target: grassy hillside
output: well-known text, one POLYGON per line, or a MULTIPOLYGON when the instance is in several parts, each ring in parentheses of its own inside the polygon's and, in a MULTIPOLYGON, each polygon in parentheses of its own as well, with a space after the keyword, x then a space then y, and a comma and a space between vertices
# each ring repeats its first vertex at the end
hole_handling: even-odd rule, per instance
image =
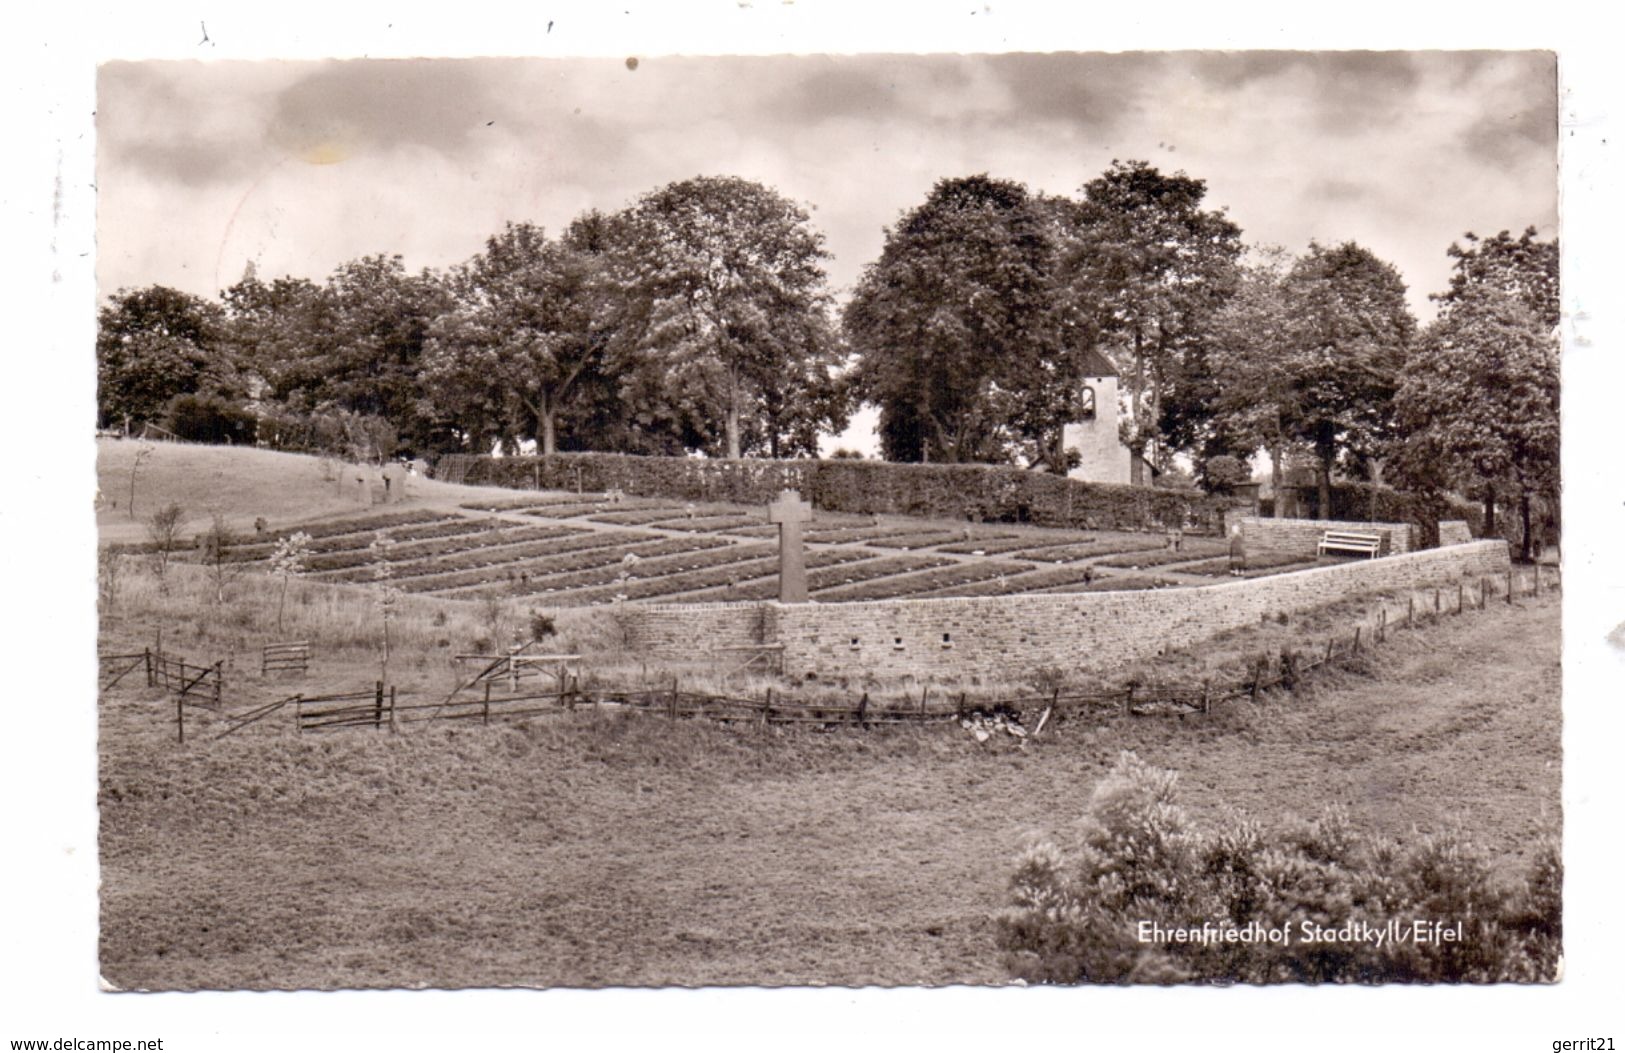
MULTIPOLYGON (((158 510, 173 502, 185 511, 187 537, 207 529, 214 513, 222 514, 235 531, 251 531, 256 518, 264 517, 272 528, 318 518, 365 511, 360 505, 344 499, 331 478, 339 463, 313 456, 247 447, 197 445, 161 442, 145 444, 151 453, 135 472, 134 517, 131 513, 131 474, 142 442, 104 438, 97 442, 97 469, 100 500, 96 510, 98 529, 102 542, 138 542, 146 539, 145 521, 158 510)), ((417 476, 407 478, 407 499, 400 508, 451 508, 484 495, 512 496, 512 492, 492 488, 456 486, 417 476)))

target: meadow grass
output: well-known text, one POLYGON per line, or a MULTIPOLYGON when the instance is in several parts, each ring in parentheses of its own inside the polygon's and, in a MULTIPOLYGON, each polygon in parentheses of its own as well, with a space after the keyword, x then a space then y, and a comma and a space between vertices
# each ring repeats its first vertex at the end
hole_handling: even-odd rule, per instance
MULTIPOLYGON (((733 726, 592 708, 498 726, 416 725, 399 734, 370 730, 297 735, 290 720, 272 720, 221 740, 175 744, 163 693, 123 687, 102 699, 101 755, 103 972, 115 986, 157 988, 684 984, 923 984, 1007 982, 994 931, 1015 856, 1036 837, 1069 837, 1093 785, 1128 748, 1151 764, 1179 771, 1185 807, 1201 822, 1245 813, 1272 830, 1341 802, 1357 829, 1406 841, 1426 832, 1461 831, 1514 874, 1559 815, 1558 601, 1551 594, 1392 635, 1364 667, 1319 674, 1304 688, 1182 719, 1101 714, 1061 719, 1026 743, 1001 735, 982 745, 952 725, 870 729, 733 726)), ((313 596, 307 622, 331 616, 313 596)))

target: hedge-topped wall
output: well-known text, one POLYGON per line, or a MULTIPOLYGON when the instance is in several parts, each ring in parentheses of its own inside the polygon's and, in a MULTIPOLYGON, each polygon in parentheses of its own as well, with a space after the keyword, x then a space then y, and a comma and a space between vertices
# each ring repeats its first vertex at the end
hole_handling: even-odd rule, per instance
MULTIPOLYGON (((1465 521, 1473 538, 1485 537, 1482 504, 1450 496, 1428 497, 1362 481, 1339 481, 1331 486, 1332 520, 1375 520, 1390 522, 1409 522, 1416 525, 1422 547, 1433 547, 1438 544, 1438 523, 1442 520, 1465 521)), ((1505 538, 1516 552, 1521 546, 1522 525, 1516 504, 1502 507, 1494 536, 1505 538)), ((1555 509, 1550 509, 1543 503, 1537 507, 1532 533, 1546 545, 1558 544, 1560 528, 1555 509)), ((1301 490, 1305 517, 1317 518, 1318 494, 1314 487, 1301 490)), ((1268 517, 1273 514, 1273 500, 1266 498, 1261 503, 1261 515, 1268 517)))
POLYGON ((475 485, 593 491, 619 489, 633 495, 765 505, 785 489, 796 489, 819 509, 860 514, 893 514, 984 522, 1005 522, 1087 529, 1146 530, 1179 527, 1196 532, 1221 533, 1224 510, 1236 501, 1187 492, 1121 485, 1087 483, 1009 466, 908 464, 861 460, 726 460, 591 453, 496 458, 463 454, 444 456, 435 466, 435 477, 475 485))

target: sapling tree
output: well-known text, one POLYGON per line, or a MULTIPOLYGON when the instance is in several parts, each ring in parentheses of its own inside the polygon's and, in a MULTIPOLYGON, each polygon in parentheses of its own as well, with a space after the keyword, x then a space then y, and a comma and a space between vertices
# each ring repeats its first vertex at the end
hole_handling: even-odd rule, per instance
POLYGON ((129 498, 127 509, 129 517, 134 520, 137 477, 139 470, 146 461, 150 459, 154 451, 152 445, 143 440, 136 448, 130 471, 129 498))
POLYGON ((166 581, 167 564, 179 541, 181 526, 184 520, 184 512, 178 504, 172 503, 154 514, 148 521, 147 532, 154 547, 153 564, 161 592, 167 588, 166 581))
POLYGON ((279 600, 277 616, 277 630, 279 634, 283 631, 283 622, 286 596, 290 580, 305 573, 310 551, 309 547, 311 539, 308 533, 300 531, 278 540, 270 560, 273 573, 280 579, 279 600))
POLYGON ((494 649, 501 646, 500 641, 504 638, 508 619, 507 610, 500 594, 494 591, 482 593, 478 606, 481 621, 487 631, 487 638, 494 649))
POLYGON ((100 598, 103 606, 104 613, 112 614, 118 597, 121 566, 120 557, 113 549, 104 546, 98 549, 98 582, 100 598))
POLYGON ((220 513, 214 513, 209 531, 198 536, 198 546, 215 588, 215 603, 223 603, 226 586, 243 571, 245 564, 232 558, 232 548, 238 540, 220 513))
POLYGON ((372 574, 375 583, 377 608, 379 613, 382 630, 383 652, 381 666, 381 679, 387 680, 387 669, 391 651, 390 628, 402 593, 399 587, 393 584, 393 570, 391 555, 395 541, 385 531, 379 531, 369 546, 372 574))

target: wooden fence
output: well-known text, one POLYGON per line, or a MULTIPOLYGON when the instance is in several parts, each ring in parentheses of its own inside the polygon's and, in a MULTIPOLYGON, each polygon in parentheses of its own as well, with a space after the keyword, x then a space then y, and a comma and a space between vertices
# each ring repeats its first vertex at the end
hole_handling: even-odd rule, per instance
POLYGON ((111 689, 129 673, 138 668, 145 668, 147 681, 150 687, 152 680, 150 649, 144 649, 141 653, 98 655, 99 677, 99 690, 104 692, 111 689))
MULTIPOLYGON (((1538 567, 1534 573, 1410 592, 1402 605, 1384 601, 1321 646, 1256 656, 1244 678, 1181 684, 1130 683, 1121 687, 1088 691, 1052 690, 1046 694, 990 699, 928 686, 899 698, 873 699, 866 693, 852 701, 801 701, 767 689, 755 697, 683 689, 677 678, 662 684, 581 692, 578 677, 565 677, 558 690, 505 694, 492 690, 509 678, 477 675, 437 701, 400 702, 395 688, 376 681, 370 691, 313 697, 296 695, 232 716, 221 738, 292 705, 299 733, 361 727, 396 730, 400 725, 446 720, 494 721, 568 713, 584 706, 637 711, 671 719, 698 718, 730 723, 847 725, 924 724, 960 721, 1003 714, 1020 718, 1037 714, 1030 734, 1037 735, 1054 716, 1115 713, 1126 717, 1209 713, 1214 706, 1245 699, 1255 701, 1263 691, 1292 690, 1317 668, 1349 659, 1385 641, 1389 632, 1463 613, 1557 587, 1557 579, 1544 583, 1538 567)), ((110 663, 140 656, 105 656, 110 663)))
POLYGON ((152 651, 148 660, 148 686, 162 686, 165 690, 175 692, 178 704, 201 706, 217 710, 221 709, 223 689, 223 663, 218 661, 211 665, 199 665, 188 662, 183 658, 158 651, 152 651))
POLYGON ((395 688, 377 681, 372 691, 312 697, 294 696, 296 728, 301 733, 317 730, 366 726, 381 729, 394 726, 396 695, 395 688))
POLYGON ((293 673, 303 676, 308 670, 311 644, 307 641, 291 642, 265 645, 262 649, 262 675, 293 673))

